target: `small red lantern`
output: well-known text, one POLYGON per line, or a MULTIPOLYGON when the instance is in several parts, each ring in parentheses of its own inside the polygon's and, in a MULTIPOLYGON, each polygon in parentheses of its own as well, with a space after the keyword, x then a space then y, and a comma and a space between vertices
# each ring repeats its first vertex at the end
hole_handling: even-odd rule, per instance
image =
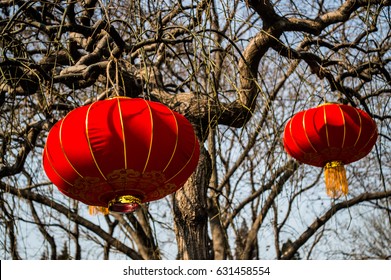
POLYGON ((366 156, 372 149, 375 144, 378 135, 376 125, 374 121, 365 111, 347 105, 327 103, 314 108, 299 112, 290 119, 285 127, 283 140, 285 149, 287 153, 302 163, 320 167, 325 167, 325 179, 327 194, 332 197, 336 198, 342 194, 347 195, 348 189, 344 165, 358 160, 366 156))
POLYGON ((192 126, 186 118, 178 113, 159 103, 136 98, 117 97, 77 108, 55 124, 49 132, 43 154, 43 167, 48 177, 58 188, 64 194, 83 203, 94 206, 98 209, 124 213, 134 211, 142 203, 159 199, 181 188, 196 168, 199 157, 199 145, 192 126))

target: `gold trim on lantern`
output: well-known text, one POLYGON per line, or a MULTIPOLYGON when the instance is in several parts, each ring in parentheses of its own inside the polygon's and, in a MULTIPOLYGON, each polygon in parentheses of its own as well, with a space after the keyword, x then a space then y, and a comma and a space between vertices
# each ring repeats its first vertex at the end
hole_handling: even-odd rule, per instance
POLYGON ((345 144, 346 134, 346 122, 344 114, 344 112, 341 107, 342 106, 338 106, 339 110, 340 110, 343 122, 344 133, 343 136, 342 144, 341 148, 344 148, 345 144))
POLYGON ((49 164, 52 169, 56 174, 56 175, 60 177, 60 179, 64 181, 66 183, 73 187, 74 185, 63 178, 54 167, 51 161, 49 152, 48 151, 47 146, 45 146, 46 157, 49 164))
POLYGON ((323 107, 324 121, 326 136, 326 138, 328 147, 330 147, 329 136, 328 130, 327 115, 326 108, 325 106, 323 107))
POLYGON ((89 114, 91 107, 97 102, 93 102, 88 108, 86 113, 85 122, 86 136, 90 152, 93 159, 95 165, 102 177, 106 182, 107 180, 107 179, 100 168, 98 164, 94 155, 94 153, 92 149, 90 140, 89 135, 88 122, 89 124, 88 118, 89 120, 89 114))
POLYGON ((177 147, 179 138, 179 134, 178 121, 173 111, 170 108, 169 112, 170 111, 172 115, 174 120, 175 120, 176 136, 175 145, 170 158, 168 162, 162 172, 165 172, 166 170, 170 165, 175 154, 177 150, 177 147))
POLYGON ((118 106, 120 122, 121 126, 123 141, 124 159, 124 169, 127 169, 127 155, 126 144, 125 135, 123 119, 121 105, 120 106, 120 101, 117 97, 117 106, 118 106))
POLYGON ((313 145, 310 139, 306 130, 305 118, 308 111, 308 110, 304 112, 303 117, 303 121, 302 119, 303 125, 304 133, 308 142, 313 150, 314 150, 314 152, 318 153, 318 152, 313 145))
POLYGON ((298 114, 294 115, 288 123, 289 125, 289 133, 292 139, 292 141, 300 151, 303 154, 307 155, 310 153, 307 153, 301 149, 301 148, 298 144, 295 138, 294 136, 293 138, 292 128, 292 124, 294 119, 297 115, 298 114))
POLYGON ((147 107, 149 111, 150 116, 151 130, 151 136, 150 140, 148 153, 147 158, 142 172, 143 174, 146 170, 149 163, 151 153, 152 149, 154 133, 154 127, 152 111, 149 104, 146 100, 144 100, 147 107))
POLYGON ((320 107, 328 105, 339 105, 341 104, 337 102, 333 102, 327 101, 329 102, 325 102, 323 103, 318 105, 317 107, 320 107))
POLYGON ((361 150, 366 148, 370 142, 371 142, 373 137, 376 136, 377 138, 377 129, 375 129, 370 137, 366 143, 361 149, 361 150))
POLYGON ((131 97, 123 96, 114 96, 109 98, 106 100, 120 99, 133 99, 131 97))
POLYGON ((332 161, 327 163, 326 162, 325 168, 334 168, 345 165, 340 161, 332 161))
POLYGON ((354 111, 357 113, 357 114, 359 118, 360 122, 360 127, 358 135, 356 140, 353 146, 355 147, 361 137, 362 127, 362 120, 360 112, 357 110, 354 111))
POLYGON ((61 149, 66 160, 71 167, 79 177, 84 178, 84 176, 79 173, 70 161, 67 155, 63 145, 62 136, 62 131, 63 125, 66 119, 69 114, 67 114, 62 121, 60 125, 59 132, 59 140, 61 149))
POLYGON ((192 153, 185 165, 174 175, 163 183, 166 183, 172 180, 182 172, 188 165, 192 160, 194 155, 195 155, 195 151, 197 146, 197 138, 195 134, 194 137, 194 143, 192 153))

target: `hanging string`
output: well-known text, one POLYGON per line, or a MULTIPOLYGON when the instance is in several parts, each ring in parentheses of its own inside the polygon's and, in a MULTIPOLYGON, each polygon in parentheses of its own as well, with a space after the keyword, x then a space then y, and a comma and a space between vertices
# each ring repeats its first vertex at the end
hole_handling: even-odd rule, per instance
POLYGON ((113 95, 116 96, 121 96, 119 84, 119 79, 118 62, 116 58, 112 56, 111 56, 109 61, 106 67, 106 98, 110 97, 109 96, 109 88, 112 88, 113 90, 113 95), (114 63, 115 71, 115 75, 114 82, 111 78, 110 73, 110 68, 111 68, 113 63, 114 63))
POLYGON ((323 102, 326 103, 328 102, 326 96, 326 94, 324 86, 324 81, 325 80, 321 79, 321 94, 323 98, 323 102))

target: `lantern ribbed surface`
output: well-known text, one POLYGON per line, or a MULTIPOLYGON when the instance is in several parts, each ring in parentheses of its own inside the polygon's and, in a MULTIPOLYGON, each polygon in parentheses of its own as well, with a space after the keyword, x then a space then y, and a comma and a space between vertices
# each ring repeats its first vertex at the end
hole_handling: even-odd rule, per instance
POLYGON ((284 130, 283 144, 287 153, 300 162, 319 167, 325 167, 325 179, 327 194, 335 198, 348 193, 348 188, 344 166, 346 164, 359 160, 367 155, 372 149, 376 142, 378 136, 377 129, 375 122, 366 112, 348 105, 328 103, 309 109, 295 114, 287 123, 284 130))
MULTIPOLYGON (((167 107, 159 103, 136 98, 119 97, 96 102, 73 110, 53 126, 48 135, 43 154, 43 167, 48 177, 58 188, 65 195, 89 205, 105 207, 109 207, 111 203, 143 203, 159 199, 174 192, 184 185, 197 166, 199 155, 199 144, 191 124, 185 117, 171 110, 167 107)), ((126 207, 118 212, 128 212, 126 207)))
POLYGON ((285 126, 284 135, 284 146, 287 153, 299 161, 311 165, 321 167, 332 161, 341 161, 344 165, 358 160, 366 156, 372 149, 377 139, 377 130, 375 122, 366 112, 348 105, 326 103, 318 107, 299 112, 292 117, 285 126))

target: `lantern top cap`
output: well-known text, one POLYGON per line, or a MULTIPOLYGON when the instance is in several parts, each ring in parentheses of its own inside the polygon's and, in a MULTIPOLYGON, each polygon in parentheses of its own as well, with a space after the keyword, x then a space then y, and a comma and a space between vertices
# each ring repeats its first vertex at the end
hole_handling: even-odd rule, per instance
POLYGON ((130 97, 124 96, 114 96, 109 98, 108 99, 108 100, 115 99, 132 99, 130 97))
POLYGON ((327 105, 344 105, 337 102, 326 102, 324 103, 323 103, 317 106, 318 107, 326 106, 327 105))

